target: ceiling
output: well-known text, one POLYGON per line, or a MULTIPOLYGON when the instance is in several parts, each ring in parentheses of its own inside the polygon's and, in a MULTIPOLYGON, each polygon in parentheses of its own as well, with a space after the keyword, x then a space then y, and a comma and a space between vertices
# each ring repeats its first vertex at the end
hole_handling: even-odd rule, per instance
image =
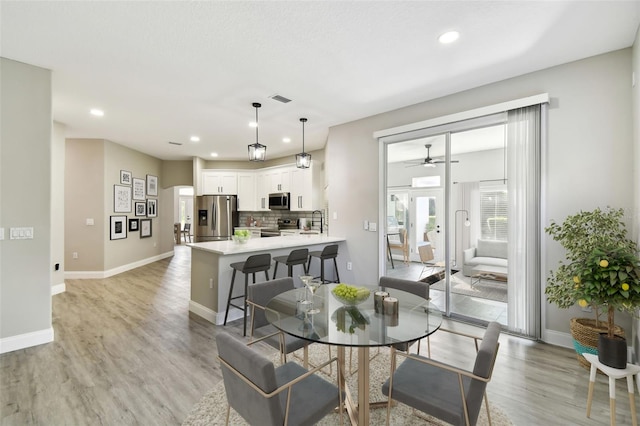
POLYGON ((256 119, 252 102, 259 102, 259 141, 267 146, 268 160, 301 152, 302 126, 298 119, 305 116, 305 151, 324 148, 329 127, 552 66, 631 46, 640 22, 640 1, 375 1, 257 1, 59 2, 1 1, 0 6, 1 56, 53 70, 53 119, 66 125, 66 137, 107 139, 162 159, 211 158, 212 151, 218 153, 218 160, 246 160, 248 144, 255 142, 256 132, 248 124, 256 119), (438 35, 453 29, 461 33, 459 41, 448 45, 438 44, 438 35), (89 115, 90 108, 101 108, 106 114, 101 118, 89 115), (277 94, 292 100, 285 104, 269 98, 277 94), (190 142, 192 134, 201 137, 199 142, 190 142))

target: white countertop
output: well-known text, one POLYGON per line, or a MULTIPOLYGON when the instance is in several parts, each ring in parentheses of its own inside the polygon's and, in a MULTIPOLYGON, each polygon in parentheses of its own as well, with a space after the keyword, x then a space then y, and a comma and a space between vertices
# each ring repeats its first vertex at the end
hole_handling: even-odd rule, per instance
POLYGON ((346 241, 345 237, 332 237, 322 233, 317 235, 290 235, 277 237, 259 238, 251 238, 245 243, 238 243, 230 240, 195 243, 186 244, 193 249, 201 250, 223 255, 228 255, 270 250, 292 248, 346 241))

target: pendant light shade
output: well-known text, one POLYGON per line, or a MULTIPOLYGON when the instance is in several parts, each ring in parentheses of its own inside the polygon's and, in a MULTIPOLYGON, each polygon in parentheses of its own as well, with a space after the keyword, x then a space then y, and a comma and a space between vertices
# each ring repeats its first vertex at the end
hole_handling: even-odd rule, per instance
POLYGON ((256 140, 255 144, 249 144, 248 149, 249 161, 265 161, 266 155, 266 146, 259 143, 258 134, 258 109, 262 105, 259 103, 253 103, 252 105, 256 110, 256 118, 255 122, 256 130, 256 140))
POLYGON ((304 169, 310 167, 311 163, 311 155, 304 151, 304 125, 307 120, 306 118, 299 118, 302 123, 302 152, 296 155, 296 167, 304 169))

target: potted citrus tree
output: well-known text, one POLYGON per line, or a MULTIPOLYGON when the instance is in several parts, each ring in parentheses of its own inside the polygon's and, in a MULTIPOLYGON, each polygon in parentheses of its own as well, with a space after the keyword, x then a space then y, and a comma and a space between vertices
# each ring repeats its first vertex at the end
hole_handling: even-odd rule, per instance
POLYGON ((607 313, 607 332, 599 334, 598 347, 598 357, 600 362, 614 368, 625 368, 627 363, 627 347, 625 337, 616 335, 614 324, 615 311, 625 311, 633 314, 640 303, 640 270, 636 248, 625 245, 617 246, 595 248, 587 257, 584 262, 575 265, 575 274, 574 278, 576 294, 581 305, 593 304, 603 307, 607 313))
POLYGON ((570 308, 578 303, 584 307, 590 305, 595 314, 593 319, 583 318, 572 318, 570 327, 579 362, 588 369, 590 364, 581 356, 583 352, 597 353, 600 332, 607 332, 612 327, 615 335, 624 336, 624 330, 613 323, 613 316, 611 323, 600 320, 600 308, 609 309, 602 299, 594 296, 587 299, 583 289, 579 284, 584 281, 579 275, 595 250, 609 250, 619 247, 629 253, 635 253, 637 249, 636 243, 627 238, 627 231, 622 220, 624 213, 623 209, 613 209, 608 207, 604 209, 598 208, 592 211, 583 211, 569 216, 561 223, 552 222, 544 229, 554 240, 560 242, 566 252, 564 261, 560 261, 556 269, 549 272, 545 292, 548 301, 563 309, 570 308))

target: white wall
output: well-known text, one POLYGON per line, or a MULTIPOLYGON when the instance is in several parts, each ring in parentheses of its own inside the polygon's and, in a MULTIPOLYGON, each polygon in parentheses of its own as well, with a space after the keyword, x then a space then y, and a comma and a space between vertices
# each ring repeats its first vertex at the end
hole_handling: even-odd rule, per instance
POLYGON ((52 155, 51 71, 0 57, 0 108, 1 114, 0 137, 0 225, 5 231, 5 239, 0 242, 0 353, 48 342, 53 340, 51 300, 51 201, 52 155), (33 239, 23 240, 9 240, 9 232, 11 227, 33 227, 33 239))
MULTIPOLYGON (((363 231, 362 220, 378 221, 379 200, 378 142, 373 138, 373 132, 546 92, 553 98, 548 117, 549 126, 545 184, 546 194, 541 203, 545 226, 551 218, 559 220, 579 210, 609 205, 633 211, 633 152, 632 133, 634 124, 631 113, 631 48, 540 71, 331 128, 326 149, 327 190, 331 233, 347 237, 347 251, 341 260, 352 260, 354 271, 345 280, 370 284, 377 282, 383 234, 363 231), (334 210, 338 215, 336 221, 332 216, 334 210)), ((577 309, 561 310, 547 304, 545 321, 548 329, 569 333, 569 317, 585 315, 577 309)), ((545 236, 543 243, 546 251, 544 261, 548 270, 564 257, 561 246, 545 236)), ((625 327, 631 326, 627 319, 625 327)))

